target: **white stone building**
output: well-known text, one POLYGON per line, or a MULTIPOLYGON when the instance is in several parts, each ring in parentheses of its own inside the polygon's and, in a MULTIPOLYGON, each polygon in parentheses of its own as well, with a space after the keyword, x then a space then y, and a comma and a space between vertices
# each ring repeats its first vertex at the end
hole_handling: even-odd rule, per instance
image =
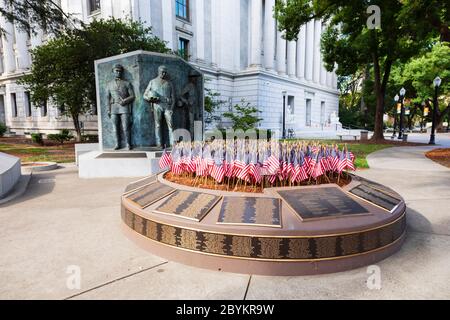
MULTIPOLYGON (((99 18, 113 17, 140 20, 152 27, 155 35, 166 41, 171 49, 183 51, 189 57, 189 61, 204 71, 208 80, 205 85, 221 94, 221 99, 226 101, 221 111, 233 110, 233 106, 244 99, 262 110, 260 127, 281 130, 283 122, 283 95, 286 102, 286 129, 292 129, 299 135, 335 131, 337 127, 338 101, 337 80, 336 75, 325 70, 322 63, 320 51, 320 38, 323 27, 322 21, 313 21, 302 27, 298 41, 285 41, 277 30, 272 9, 276 0, 82 0, 61 0, 61 6, 67 12, 86 22, 99 18)), ((0 53, 0 122, 5 122, 12 132, 19 134, 31 132, 51 132, 65 127, 72 128, 71 119, 59 115, 57 110, 49 104, 47 108, 34 108, 29 101, 29 94, 15 81, 30 68, 31 60, 28 50, 44 42, 47 36, 42 33, 30 37, 1 18, 0 25, 9 32, 1 38, 0 53)), ((85 129, 97 130, 97 116, 88 116, 82 119, 85 129)), ((227 126, 226 119, 220 125, 227 126)))

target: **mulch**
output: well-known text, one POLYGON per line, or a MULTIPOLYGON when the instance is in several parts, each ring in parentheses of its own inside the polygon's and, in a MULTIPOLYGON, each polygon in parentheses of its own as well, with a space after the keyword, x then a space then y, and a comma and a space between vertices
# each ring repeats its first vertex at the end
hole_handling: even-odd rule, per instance
POLYGON ((444 148, 438 148, 440 149, 435 149, 426 153, 426 157, 440 164, 449 168, 450 168, 450 148, 442 149, 444 148))
MULTIPOLYGON (((164 178, 169 181, 174 183, 191 187, 195 187, 203 189, 238 192, 255 193, 263 193, 263 188, 259 185, 255 186, 250 184, 246 185, 243 183, 234 184, 236 183, 223 183, 219 184, 215 182, 211 177, 195 179, 195 177, 180 175, 174 175, 171 171, 165 174, 164 178)), ((351 178, 344 173, 338 181, 335 177, 330 178, 330 183, 334 183, 339 185, 341 187, 345 186, 351 182, 351 178)), ((306 181, 302 183, 300 185, 304 186, 309 185, 316 185, 315 181, 309 182, 306 181)), ((279 182, 271 187, 288 187, 290 184, 282 185, 279 182)), ((319 178, 319 184, 329 184, 325 179, 319 178)), ((300 186, 299 184, 295 184, 294 186, 300 186)))

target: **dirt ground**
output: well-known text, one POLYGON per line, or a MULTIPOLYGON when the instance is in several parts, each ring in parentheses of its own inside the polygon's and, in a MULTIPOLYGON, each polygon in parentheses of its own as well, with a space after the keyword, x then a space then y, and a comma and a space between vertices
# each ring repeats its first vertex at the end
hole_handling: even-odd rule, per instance
MULTIPOLYGON (((227 178, 223 183, 219 184, 209 177, 207 178, 196 178, 190 175, 175 175, 169 171, 164 177, 166 179, 171 182, 192 187, 196 187, 204 189, 239 192, 262 193, 263 189, 260 185, 246 184, 241 181, 236 181, 232 179, 228 182, 227 178)), ((315 180, 309 181, 305 181, 300 184, 290 184, 288 183, 284 184, 277 182, 271 187, 283 187, 305 185, 310 185, 336 183, 342 187, 351 182, 351 177, 343 173, 338 181, 337 176, 325 178, 323 175, 317 182, 315 180)))

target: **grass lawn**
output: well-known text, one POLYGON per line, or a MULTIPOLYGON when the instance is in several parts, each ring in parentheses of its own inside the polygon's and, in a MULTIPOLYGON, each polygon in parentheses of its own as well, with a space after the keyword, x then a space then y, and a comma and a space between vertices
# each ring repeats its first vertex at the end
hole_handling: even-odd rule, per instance
POLYGON ((40 146, 32 143, 29 139, 5 138, 0 138, 0 152, 6 153, 17 157, 21 158, 22 162, 38 162, 45 161, 61 163, 70 163, 75 162, 75 152, 73 144, 66 144, 61 146, 57 145, 50 145, 40 146))
MULTIPOLYGON (((30 139, 20 138, 0 138, 0 152, 2 152, 22 158, 22 162, 33 162, 48 161, 60 163, 70 163, 75 162, 75 157, 74 144, 70 143, 62 145, 63 146, 51 144, 47 141, 45 146, 40 146, 32 143, 30 139)), ((349 141, 347 143, 348 149, 354 153, 356 157, 355 163, 357 168, 362 169, 369 168, 366 158, 368 154, 372 153, 376 151, 395 146, 401 146, 406 144, 387 141, 381 144, 364 143, 349 141)), ((321 143, 328 144, 338 144, 341 148, 346 144, 342 142, 334 140, 320 140, 321 143)))
MULTIPOLYGON (((348 147, 349 151, 353 152, 356 158, 355 160, 355 164, 358 169, 365 169, 369 168, 366 157, 371 153, 387 148, 393 147, 393 145, 383 144, 371 144, 351 143, 353 144, 348 144, 348 147)), ((339 144, 342 149, 343 145, 344 144, 339 144)))
MULTIPOLYGON (((349 151, 353 152, 356 158, 355 162, 355 166, 359 169, 365 169, 369 168, 366 157, 370 154, 377 151, 388 148, 392 147, 409 146, 417 146, 423 144, 396 141, 386 140, 382 143, 376 144, 368 142, 364 143, 357 141, 350 141, 328 140, 306 139, 301 139, 299 140, 313 141, 324 144, 336 144, 342 149, 346 144, 349 151)), ((294 139, 290 141, 297 140, 298 139, 294 139)))

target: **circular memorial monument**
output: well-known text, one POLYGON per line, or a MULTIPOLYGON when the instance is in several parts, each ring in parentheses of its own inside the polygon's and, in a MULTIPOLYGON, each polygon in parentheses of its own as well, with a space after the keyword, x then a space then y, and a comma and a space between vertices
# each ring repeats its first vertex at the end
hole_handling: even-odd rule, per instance
MULTIPOLYGON (((269 161, 277 158, 261 155, 260 169, 267 175, 261 178, 251 166, 252 159, 243 160, 246 165, 237 167, 241 172, 242 183, 230 188, 230 181, 240 181, 229 176, 228 183, 224 180, 230 171, 230 162, 225 151, 222 162, 212 161, 204 153, 197 157, 191 153, 181 158, 175 146, 171 156, 163 155, 162 166, 169 164, 172 170, 134 182, 127 187, 121 199, 123 228, 128 237, 151 252, 166 259, 203 268, 236 273, 268 275, 307 275, 337 272, 373 264, 396 252, 402 246, 406 229, 406 206, 401 196, 389 188, 349 173, 342 174, 338 164, 348 162, 350 152, 334 153, 332 148, 293 145, 300 151, 292 158, 293 153, 284 154, 282 148, 275 165, 269 161), (198 183, 202 176, 199 167, 207 171, 218 183, 198 183), (184 175, 196 182, 190 185, 173 182, 173 175, 184 175), (298 170, 305 167, 306 177, 298 178, 298 170), (242 168, 249 168, 248 179, 242 175, 242 168), (186 167, 187 173, 183 173, 177 165, 186 167), (236 188, 253 184, 255 188, 236 188), (221 175, 217 173, 222 166, 226 167, 221 175), (268 171, 278 166, 278 173, 268 171), (275 174, 275 180, 267 179, 275 174), (262 188, 257 188, 258 180, 262 188)), ((238 157, 234 156, 232 162, 236 164, 238 157)))

